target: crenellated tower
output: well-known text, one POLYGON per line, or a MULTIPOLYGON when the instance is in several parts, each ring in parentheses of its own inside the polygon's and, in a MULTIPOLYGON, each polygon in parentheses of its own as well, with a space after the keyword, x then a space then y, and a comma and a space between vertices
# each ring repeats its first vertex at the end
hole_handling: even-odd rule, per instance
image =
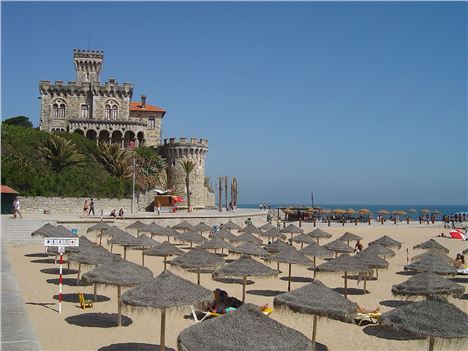
POLYGON ((182 165, 183 161, 188 160, 195 162, 196 166, 190 175, 191 200, 193 208, 202 208, 207 204, 212 203, 206 199, 211 196, 205 184, 205 160, 208 150, 208 140, 204 139, 191 138, 191 139, 182 137, 177 140, 176 138, 165 139, 162 148, 162 152, 168 164, 168 175, 169 187, 175 188, 175 193, 183 197, 185 202, 182 205, 182 207, 187 205, 187 197, 185 180, 186 175, 182 165))
POLYGON ((102 68, 103 60, 104 56, 103 51, 95 50, 86 50, 74 49, 73 54, 76 73, 76 83, 89 82, 100 82, 100 73, 102 68))

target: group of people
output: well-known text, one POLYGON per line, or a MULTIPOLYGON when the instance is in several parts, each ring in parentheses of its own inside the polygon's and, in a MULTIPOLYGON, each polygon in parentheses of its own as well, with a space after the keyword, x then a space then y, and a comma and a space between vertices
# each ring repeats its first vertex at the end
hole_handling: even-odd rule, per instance
POLYGON ((454 267, 458 269, 463 269, 465 268, 465 264, 464 255, 462 254, 457 254, 456 258, 453 263, 454 267))
POLYGON ((260 210, 270 210, 271 208, 271 204, 263 203, 262 202, 259 206, 260 210))
POLYGON ((12 204, 13 210, 13 218, 16 219, 18 214, 22 219, 22 215, 20 209, 20 202, 18 198, 18 197, 15 196, 13 200, 13 206, 12 204))
MULTIPOLYGON (((122 219, 123 219, 124 215, 124 211, 121 207, 118 213, 119 218, 122 219)), ((111 217, 117 218, 117 214, 116 209, 113 209, 110 214, 111 217)))
POLYGON ((94 217, 95 215, 95 210, 94 206, 95 206, 93 198, 90 198, 89 202, 88 200, 86 200, 84 201, 83 210, 83 215, 86 216, 86 215, 89 216, 92 212, 94 217))

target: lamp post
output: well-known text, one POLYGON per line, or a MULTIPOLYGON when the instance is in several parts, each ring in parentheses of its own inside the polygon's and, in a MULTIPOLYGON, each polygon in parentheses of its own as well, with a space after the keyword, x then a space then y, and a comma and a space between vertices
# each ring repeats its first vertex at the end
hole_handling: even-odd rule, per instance
POLYGON ((132 215, 133 213, 134 206, 135 190, 135 165, 136 165, 135 161, 135 157, 133 157, 133 165, 132 170, 133 168, 132 181, 132 193, 131 210, 132 215))

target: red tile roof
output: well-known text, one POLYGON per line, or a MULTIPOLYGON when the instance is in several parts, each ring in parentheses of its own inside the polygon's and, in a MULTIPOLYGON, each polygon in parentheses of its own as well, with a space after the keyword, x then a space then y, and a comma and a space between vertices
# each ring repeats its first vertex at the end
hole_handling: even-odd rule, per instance
POLYGON ((144 109, 141 104, 141 101, 137 101, 135 102, 130 102, 130 111, 134 111, 147 112, 145 111, 152 112, 161 112, 165 113, 166 111, 163 109, 159 107, 147 104, 146 103, 144 109))
POLYGON ((18 192, 8 186, 4 185, 0 185, 1 193, 5 193, 18 194, 18 192))

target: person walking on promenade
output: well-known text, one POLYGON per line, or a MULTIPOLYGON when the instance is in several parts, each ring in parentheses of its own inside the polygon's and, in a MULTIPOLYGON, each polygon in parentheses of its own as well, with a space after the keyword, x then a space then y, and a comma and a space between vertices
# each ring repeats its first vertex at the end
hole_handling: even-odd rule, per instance
POLYGON ((95 216, 94 203, 93 198, 90 199, 89 208, 88 215, 92 214, 91 213, 92 211, 93 215, 94 216, 95 216))
POLYGON ((161 204, 158 200, 156 204, 157 212, 157 213, 159 217, 161 210, 161 204))
POLYGON ((18 215, 22 218, 22 215, 20 211, 20 202, 18 198, 16 196, 13 203, 13 207, 14 217, 15 219, 17 214, 18 215))
POLYGON ((84 216, 88 215, 89 207, 89 206, 87 198, 84 202, 83 209, 83 216, 84 216))

